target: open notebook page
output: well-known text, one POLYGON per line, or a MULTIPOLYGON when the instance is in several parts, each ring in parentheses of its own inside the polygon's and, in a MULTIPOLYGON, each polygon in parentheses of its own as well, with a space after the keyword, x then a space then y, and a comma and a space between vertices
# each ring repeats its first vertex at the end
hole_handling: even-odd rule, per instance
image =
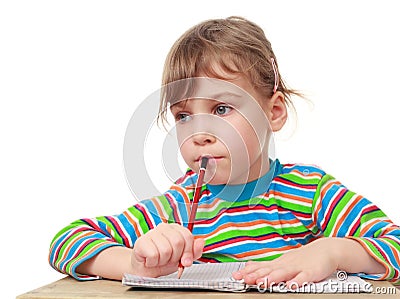
MULTIPOLYGON (((130 274, 125 274, 123 278, 123 284, 128 286, 156 288, 177 288, 200 289, 205 289, 236 292, 243 292, 249 289, 257 289, 257 285, 247 285, 242 281, 237 281, 232 277, 232 273, 244 267, 245 262, 234 262, 230 263, 219 263, 197 264, 185 268, 181 279, 177 279, 177 272, 156 278, 143 277, 130 274)), ((310 293, 335 293, 372 292, 371 285, 367 282, 360 278, 355 276, 350 276, 343 280, 339 280, 335 272, 323 282, 314 283, 297 290, 297 292, 310 293)), ((266 290, 261 287, 257 290, 261 292, 291 292, 280 284, 274 286, 270 289, 266 290)))
POLYGON ((227 291, 245 291, 247 286, 244 282, 235 280, 232 276, 232 273, 244 267, 245 263, 243 262, 233 262, 229 263, 218 263, 196 264, 186 268, 185 269, 180 279, 177 278, 177 272, 156 278, 142 277, 129 274, 125 274, 123 278, 123 285, 141 287, 164 288, 194 288, 227 291))

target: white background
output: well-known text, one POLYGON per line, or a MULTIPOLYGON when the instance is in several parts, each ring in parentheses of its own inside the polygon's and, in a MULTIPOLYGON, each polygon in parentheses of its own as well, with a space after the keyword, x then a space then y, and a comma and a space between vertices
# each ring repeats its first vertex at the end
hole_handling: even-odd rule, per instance
MULTIPOLYGON (((206 19, 238 15, 246 17, 263 27, 274 48, 282 75, 290 85, 306 93, 312 105, 301 99, 294 100, 298 111, 298 123, 275 137, 277 155, 282 162, 300 162, 317 164, 336 177, 351 189, 366 196, 384 210, 396 223, 400 223, 397 171, 400 167, 398 133, 400 126, 398 120, 400 54, 398 4, 394 1, 193 1, 163 1, 67 1, 2 1, 0 5, 0 154, 1 244, 0 249, 2 298, 10 298, 63 277, 48 265, 47 258, 49 243, 58 230, 78 218, 119 213, 134 202, 124 178, 122 156, 123 140, 127 124, 137 105, 159 87, 164 59, 172 43, 189 27, 206 19), (23 274, 22 282, 17 282, 19 274, 23 274)), ((160 171, 154 177, 154 182, 164 187, 164 174, 160 171)))

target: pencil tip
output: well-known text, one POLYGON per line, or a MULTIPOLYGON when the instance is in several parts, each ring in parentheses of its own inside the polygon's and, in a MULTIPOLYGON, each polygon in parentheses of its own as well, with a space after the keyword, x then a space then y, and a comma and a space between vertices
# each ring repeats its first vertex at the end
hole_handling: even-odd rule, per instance
POLYGON ((184 268, 183 267, 179 267, 178 270, 177 278, 180 279, 183 273, 184 268))

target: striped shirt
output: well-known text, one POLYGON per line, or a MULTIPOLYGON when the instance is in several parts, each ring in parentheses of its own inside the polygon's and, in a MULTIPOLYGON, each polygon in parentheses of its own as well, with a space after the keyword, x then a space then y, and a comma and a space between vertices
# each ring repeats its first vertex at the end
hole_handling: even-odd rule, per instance
MULTIPOLYGON (((400 228, 396 225, 376 206, 364 197, 349 190, 334 178, 316 166, 299 164, 281 164, 276 159, 269 172, 257 181, 243 185, 242 190, 217 189, 222 186, 203 185, 193 232, 195 237, 205 238, 205 245, 202 257, 196 262, 225 262, 254 260, 258 261, 273 260, 289 250, 300 247, 320 237, 342 237, 351 238, 359 242, 365 250, 384 266, 387 271, 383 274, 357 274, 368 279, 385 279, 395 282, 400 280, 400 228)), ((132 248, 138 238, 161 223, 178 223, 186 226, 188 220, 197 177, 197 173, 189 169, 184 176, 179 179, 163 194, 140 202, 124 211, 119 215, 80 219, 61 230, 51 242, 49 257, 50 264, 59 271, 70 275, 80 280, 96 279, 97 277, 79 274, 75 271, 79 265, 110 246, 124 246, 132 248)))

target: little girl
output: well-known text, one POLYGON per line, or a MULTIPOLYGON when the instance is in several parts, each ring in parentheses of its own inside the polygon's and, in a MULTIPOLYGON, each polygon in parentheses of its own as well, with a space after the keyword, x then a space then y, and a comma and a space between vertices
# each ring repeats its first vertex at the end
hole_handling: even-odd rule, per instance
POLYGON ((285 282, 289 285, 320 281, 339 269, 367 278, 395 281, 400 280, 400 230, 379 208, 363 197, 349 190, 333 177, 316 166, 300 164, 281 164, 278 159, 270 159, 268 151, 269 140, 272 133, 280 130, 285 124, 291 96, 298 93, 286 87, 280 75, 275 55, 261 28, 246 19, 232 17, 225 19, 208 20, 195 26, 182 35, 173 46, 166 60, 163 76, 163 92, 158 117, 165 122, 168 108, 175 118, 181 154, 189 168, 163 195, 144 200, 118 215, 79 219, 60 231, 51 242, 49 261, 55 269, 81 280, 104 278, 121 280, 123 273, 154 277, 177 271, 179 263, 188 268, 194 262, 217 262, 248 261, 242 270, 232 274, 235 279, 241 279, 250 284, 262 283, 267 277, 269 283, 285 282), (200 158, 207 155, 210 159, 192 233, 186 228, 200 158))

